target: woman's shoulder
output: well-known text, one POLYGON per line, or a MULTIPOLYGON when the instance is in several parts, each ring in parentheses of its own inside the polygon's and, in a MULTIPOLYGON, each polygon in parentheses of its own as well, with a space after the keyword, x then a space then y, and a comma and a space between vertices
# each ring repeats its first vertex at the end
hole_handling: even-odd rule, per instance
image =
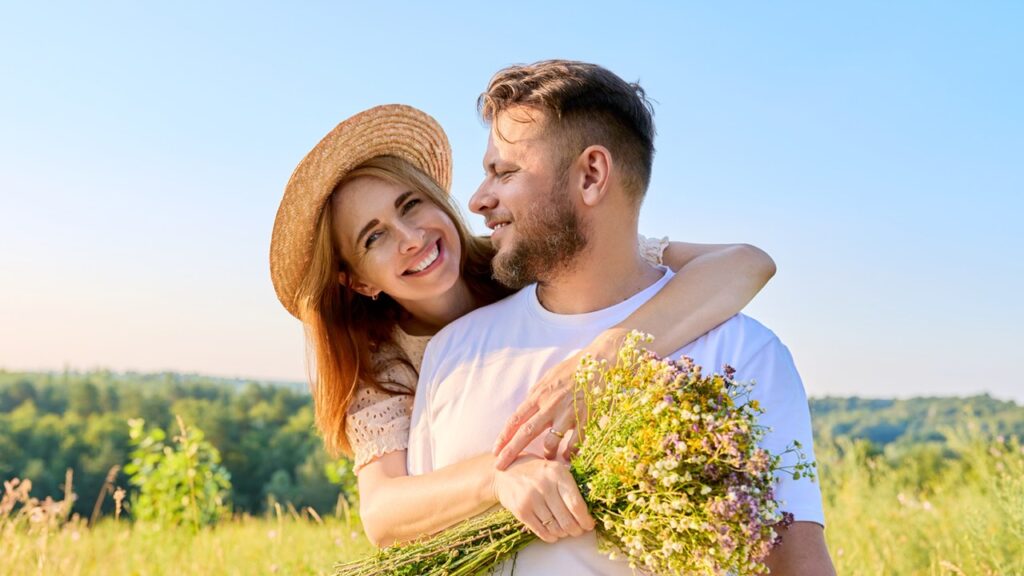
POLYGON ((392 334, 392 348, 390 352, 393 355, 403 355, 418 372, 422 363, 424 351, 429 342, 433 336, 428 336, 413 335, 408 333, 399 326, 397 324, 392 334))
POLYGON ((357 396, 397 394, 406 395, 414 394, 425 349, 432 337, 409 334, 396 325, 389 340, 379 344, 372 353, 370 358, 376 378, 374 382, 360 382, 357 387, 357 396))

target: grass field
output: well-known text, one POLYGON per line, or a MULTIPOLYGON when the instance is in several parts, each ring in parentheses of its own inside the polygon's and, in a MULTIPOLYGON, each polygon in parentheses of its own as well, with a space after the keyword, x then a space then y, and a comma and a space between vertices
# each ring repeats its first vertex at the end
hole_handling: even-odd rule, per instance
MULTIPOLYGON (((827 539, 839 575, 1024 575, 1024 453, 1018 443, 995 441, 984 443, 967 441, 954 447, 959 457, 952 459, 938 447, 924 447, 899 459, 869 456, 865 447, 846 443, 817 450, 828 522, 827 539)), ((56 508, 39 505, 34 513, 22 507, 0 512, 0 574, 37 574, 71 576, 82 574, 166 575, 193 574, 329 574, 335 562, 362 556, 373 550, 362 536, 358 522, 283 511, 266 518, 240 518, 194 534, 189 528, 154 528, 108 519, 89 529, 82 521, 62 521, 56 508)))
POLYGON ((833 451, 818 454, 823 466, 823 490, 828 524, 827 539, 838 573, 848 575, 1024 575, 1024 456, 1018 443, 995 442, 984 444, 975 442, 963 446, 958 461, 942 460, 938 450, 925 450, 896 467, 886 464, 884 460, 867 458, 864 451, 850 445, 842 456, 833 451))
POLYGON ((328 518, 321 523, 312 519, 284 516, 280 518, 242 518, 194 533, 187 527, 173 529, 135 526, 125 522, 103 521, 92 529, 73 522, 57 530, 34 527, 3 535, 0 574, 13 575, 39 574, 69 576, 96 574, 134 575, 140 576, 289 574, 312 575, 329 573, 333 565, 341 559, 359 557, 373 551, 358 525, 328 518))

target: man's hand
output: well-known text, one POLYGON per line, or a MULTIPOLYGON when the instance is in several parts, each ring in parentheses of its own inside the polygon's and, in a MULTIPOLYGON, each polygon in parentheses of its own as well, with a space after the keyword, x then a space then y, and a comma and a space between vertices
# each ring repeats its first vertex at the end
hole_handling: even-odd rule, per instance
POLYGON ((798 521, 786 527, 777 526, 776 531, 782 539, 769 554, 766 563, 772 576, 786 575, 801 576, 835 576, 835 571, 826 544, 823 527, 817 523, 798 521))
POLYGON ((494 492, 498 501, 542 540, 551 544, 567 536, 577 536, 594 528, 595 524, 590 514, 567 465, 533 456, 524 456, 515 460, 505 471, 495 471, 494 492))
POLYGON ((509 419, 495 442, 494 453, 497 457, 495 465, 498 470, 504 470, 538 436, 544 435, 544 456, 549 459, 555 458, 563 438, 569 438, 562 456, 567 461, 582 438, 576 423, 586 421, 586 407, 582 397, 576 398, 574 376, 582 357, 588 353, 597 360, 606 359, 613 362, 627 331, 613 328, 602 333, 588 347, 553 367, 530 389, 527 399, 521 404, 509 419))

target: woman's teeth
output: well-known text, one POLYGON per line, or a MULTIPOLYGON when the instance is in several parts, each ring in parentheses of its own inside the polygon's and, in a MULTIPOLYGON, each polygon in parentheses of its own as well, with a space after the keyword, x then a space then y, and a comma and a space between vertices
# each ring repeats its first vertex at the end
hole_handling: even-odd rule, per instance
POLYGON ((421 271, 432 264, 437 258, 439 254, 439 250, 438 243, 435 243, 429 253, 415 266, 407 271, 407 273, 416 273, 421 271))

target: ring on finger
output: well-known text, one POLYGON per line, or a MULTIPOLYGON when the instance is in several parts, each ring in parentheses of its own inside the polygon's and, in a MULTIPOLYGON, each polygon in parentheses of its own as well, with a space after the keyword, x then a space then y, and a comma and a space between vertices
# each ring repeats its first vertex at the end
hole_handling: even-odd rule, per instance
POLYGON ((564 438, 565 434, 565 432, 561 432, 557 430, 553 427, 551 427, 548 431, 548 433, 554 435, 560 439, 564 438))
POLYGON ((554 520, 553 516, 552 518, 547 519, 546 521, 542 521, 541 523, 543 526, 547 526, 553 522, 554 520))

